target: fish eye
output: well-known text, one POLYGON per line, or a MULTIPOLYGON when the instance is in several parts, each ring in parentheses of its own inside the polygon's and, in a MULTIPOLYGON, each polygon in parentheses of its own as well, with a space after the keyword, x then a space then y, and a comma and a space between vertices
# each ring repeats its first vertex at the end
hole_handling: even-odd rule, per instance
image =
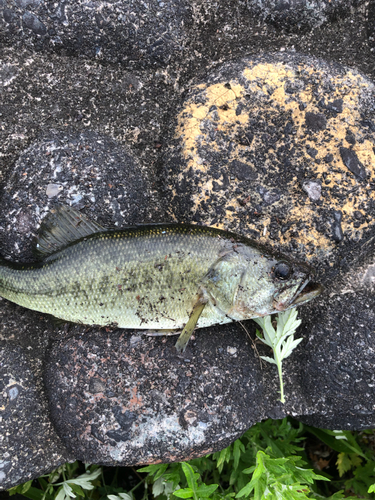
POLYGON ((290 265, 285 262, 280 261, 276 264, 274 268, 274 276, 279 280, 285 280, 290 277, 292 270, 290 265))

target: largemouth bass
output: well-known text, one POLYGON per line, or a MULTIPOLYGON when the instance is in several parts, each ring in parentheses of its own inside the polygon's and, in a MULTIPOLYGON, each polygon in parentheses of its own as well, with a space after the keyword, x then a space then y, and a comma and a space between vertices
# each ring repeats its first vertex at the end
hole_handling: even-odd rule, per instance
POLYGON ((310 283, 313 275, 310 267, 278 254, 242 236, 213 228, 194 225, 144 225, 117 230, 106 230, 70 207, 60 206, 42 225, 36 247, 41 259, 33 264, 19 264, 0 259, 0 296, 27 308, 49 314, 69 322, 103 326, 115 325, 121 328, 168 330, 183 330, 176 345, 178 351, 183 351, 194 329, 263 316, 297 306, 319 295, 321 286, 310 283))

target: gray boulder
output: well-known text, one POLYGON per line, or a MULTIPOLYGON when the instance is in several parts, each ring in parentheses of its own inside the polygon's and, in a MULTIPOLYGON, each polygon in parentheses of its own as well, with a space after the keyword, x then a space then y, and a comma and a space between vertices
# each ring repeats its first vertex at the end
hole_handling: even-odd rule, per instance
POLYGON ((82 461, 93 463, 134 465, 139 464, 176 461, 197 457, 222 449, 242 434, 251 424, 263 418, 262 401, 264 396, 263 375, 245 332, 233 325, 200 330, 183 355, 177 355, 175 349, 176 337, 148 337, 139 332, 124 331, 100 332, 91 331, 83 335, 69 336, 54 343, 48 355, 45 376, 51 411, 51 417, 71 454, 82 461))
POLYGON ((100 6, 86 0, 74 1, 61 1, 52 3, 45 0, 2 0, 0 4, 0 41, 16 47, 26 46, 38 51, 55 52, 61 55, 76 56, 84 56, 113 63, 124 63, 139 67, 165 65, 180 52, 186 39, 184 32, 191 16, 189 2, 166 0, 162 2, 151 0, 144 2, 134 0, 107 2, 100 6))
POLYGON ((43 384, 43 373, 40 356, 43 351, 40 346, 45 324, 42 320, 34 329, 34 333, 39 334, 39 339, 28 339, 23 335, 23 347, 16 340, 20 333, 20 328, 26 336, 33 328, 22 328, 23 323, 32 322, 33 318, 28 316, 28 312, 15 315, 15 307, 4 300, 0 299, 0 377, 0 489, 7 489, 19 483, 39 476, 72 459, 55 430, 49 416, 49 405, 43 384))

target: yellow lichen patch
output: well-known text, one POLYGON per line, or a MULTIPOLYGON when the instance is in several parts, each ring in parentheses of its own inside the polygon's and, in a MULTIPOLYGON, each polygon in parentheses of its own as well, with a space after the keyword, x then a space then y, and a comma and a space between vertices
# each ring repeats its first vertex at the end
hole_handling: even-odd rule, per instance
POLYGON ((292 240, 304 247, 307 257, 313 257, 316 251, 329 253, 336 244, 332 236, 330 213, 338 212, 342 213, 341 228, 348 238, 359 238, 368 224, 364 222, 369 197, 375 201, 375 191, 369 187, 375 179, 374 133, 362 125, 362 103, 373 93, 373 84, 358 73, 342 68, 338 71, 308 59, 305 64, 300 58, 290 62, 248 61, 244 62, 241 76, 213 84, 202 84, 196 87, 178 117, 176 135, 181 141, 186 167, 178 176, 178 183, 190 172, 186 181, 195 183, 189 204, 191 213, 200 215, 207 224, 214 222, 219 227, 237 228, 240 221, 245 222, 246 231, 256 231, 261 241, 269 241, 268 225, 275 221, 280 225, 280 232, 272 240, 282 244, 292 240), (303 189, 303 182, 310 179, 321 184, 322 194, 318 204, 307 197, 303 189), (248 206, 257 217, 249 216, 248 206), (364 216, 359 222, 360 212, 364 216))
POLYGON ((198 157, 196 152, 198 138, 204 140, 204 133, 201 128, 202 122, 209 118, 209 111, 212 106, 216 106, 219 119, 217 126, 218 129, 222 129, 238 121, 243 125, 247 122, 248 116, 244 115, 240 117, 235 116, 235 106, 236 100, 240 98, 244 89, 240 84, 235 84, 228 89, 222 82, 205 88, 201 84, 197 87, 203 90, 205 95, 205 103, 188 102, 181 113, 178 116, 178 122, 175 137, 182 139, 184 144, 183 151, 184 156, 189 162, 189 167, 193 164, 199 170, 204 170, 198 157))

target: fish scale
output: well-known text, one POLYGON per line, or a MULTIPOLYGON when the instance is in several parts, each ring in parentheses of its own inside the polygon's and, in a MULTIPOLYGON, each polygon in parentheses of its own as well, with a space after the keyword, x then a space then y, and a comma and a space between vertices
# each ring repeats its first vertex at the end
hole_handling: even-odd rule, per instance
MULTIPOLYGON (((103 233, 84 239, 57 252, 40 264, 7 267, 1 271, 0 295, 25 307, 47 313, 71 322, 102 325, 116 324, 120 327, 133 328, 181 328, 186 322, 198 293, 199 281, 208 271, 226 243, 209 235, 200 235, 198 231, 178 231, 174 228, 151 227, 145 235, 145 229, 103 233)), ((221 312, 208 308, 202 319, 202 323, 229 321, 221 312)))
MULTIPOLYGON (((305 301, 302 290, 311 278, 311 268, 280 255, 242 236, 212 228, 192 225, 147 225, 113 231, 105 230, 69 207, 61 207, 41 229, 38 246, 44 260, 30 264, 17 264, 0 259, 0 295, 24 307, 46 313, 70 322, 103 326, 114 325, 125 328, 169 330, 184 328, 183 335, 185 340, 180 342, 184 347, 194 328, 267 315, 305 301)), ((312 298, 321 292, 316 287, 305 300, 312 298)))

